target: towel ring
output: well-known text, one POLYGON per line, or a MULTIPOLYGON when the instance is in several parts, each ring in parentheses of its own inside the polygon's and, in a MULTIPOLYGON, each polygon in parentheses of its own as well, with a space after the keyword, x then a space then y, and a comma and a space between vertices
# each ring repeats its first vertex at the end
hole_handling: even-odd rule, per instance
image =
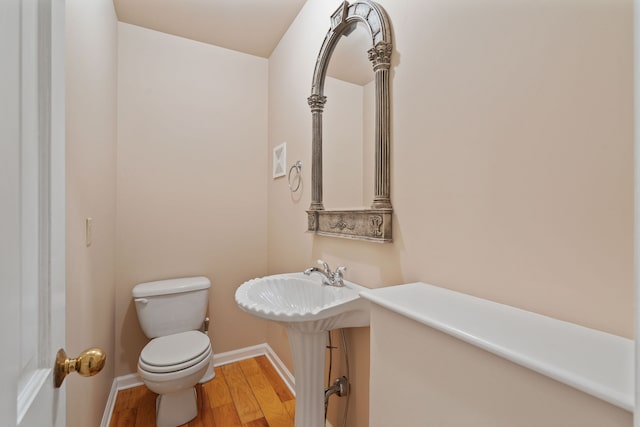
POLYGON ((288 185, 291 192, 293 193, 299 190, 302 178, 301 175, 301 168, 302 166, 301 161, 298 160, 290 169, 288 175, 288 185), (296 173, 293 178, 293 181, 298 181, 293 189, 292 180, 292 172, 296 169, 296 173))

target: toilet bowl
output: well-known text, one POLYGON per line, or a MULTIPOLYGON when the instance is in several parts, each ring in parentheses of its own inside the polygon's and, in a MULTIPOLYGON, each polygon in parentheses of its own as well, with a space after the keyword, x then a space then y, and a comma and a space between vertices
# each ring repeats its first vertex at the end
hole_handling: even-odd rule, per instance
POLYGON ((138 363, 138 372, 147 387, 159 395, 156 406, 157 427, 174 427, 185 423, 197 416, 197 400, 194 386, 201 380, 209 367, 211 360, 211 349, 209 337, 198 331, 189 331, 153 339, 142 351, 138 363))
POLYGON ((145 335, 152 339, 141 351, 138 362, 138 373, 147 387, 158 395, 156 402, 156 426, 161 427, 175 427, 186 423, 197 416, 197 399, 195 385, 210 380, 213 376, 213 352, 208 334, 202 332, 208 300, 209 279, 202 277, 197 277, 144 283, 134 287, 133 294, 139 321, 145 335))

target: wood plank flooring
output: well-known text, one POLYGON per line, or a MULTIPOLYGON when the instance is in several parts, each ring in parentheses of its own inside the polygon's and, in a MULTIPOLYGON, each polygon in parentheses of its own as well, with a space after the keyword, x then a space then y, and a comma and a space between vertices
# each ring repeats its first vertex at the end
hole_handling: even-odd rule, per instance
MULTIPOLYGON (((265 355, 214 368, 216 377, 204 385, 197 385, 198 405, 198 417, 180 427, 290 427, 294 426, 295 406, 295 399, 265 355)), ((111 419, 110 427, 155 427, 155 405, 156 395, 143 386, 119 391, 111 419)))

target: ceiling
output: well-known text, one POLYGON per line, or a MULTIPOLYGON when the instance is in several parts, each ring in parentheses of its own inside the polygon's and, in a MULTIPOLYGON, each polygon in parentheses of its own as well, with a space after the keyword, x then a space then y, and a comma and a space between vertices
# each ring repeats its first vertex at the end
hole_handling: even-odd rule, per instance
MULTIPOLYGON (((194 40, 249 54, 268 58, 301 9, 306 0, 113 0, 119 21, 194 40)), ((318 49, 322 41, 318 40, 318 49)))
MULTIPOLYGON (((113 0, 119 21, 253 55, 268 58, 302 8, 306 0, 113 0)), ((372 43, 367 31, 359 26, 356 30, 341 39, 331 58, 328 75, 338 79, 360 85, 368 84, 374 77, 366 52, 372 43)), ((317 43, 318 53, 323 41, 319 39, 317 43)), ((329 15, 325 20, 329 30, 329 15)), ((337 4, 339 0, 328 0, 337 4)))

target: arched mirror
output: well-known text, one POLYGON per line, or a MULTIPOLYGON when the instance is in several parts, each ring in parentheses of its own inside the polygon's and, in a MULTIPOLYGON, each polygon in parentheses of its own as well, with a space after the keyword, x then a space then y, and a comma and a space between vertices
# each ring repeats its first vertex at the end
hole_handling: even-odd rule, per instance
POLYGON ((390 108, 389 73, 392 45, 389 21, 385 11, 376 3, 369 0, 357 0, 351 3, 345 1, 331 16, 331 26, 321 47, 314 72, 311 95, 308 99, 312 114, 312 201, 308 211, 308 230, 318 234, 382 242, 392 242, 391 223, 392 207, 390 199, 390 108), (328 120, 330 128, 323 128, 323 113, 328 120), (325 184, 330 193, 323 199, 325 184), (323 177, 323 166, 331 167, 323 177), (323 151, 323 138, 327 144, 323 151), (364 207, 369 200, 369 208, 364 207))

